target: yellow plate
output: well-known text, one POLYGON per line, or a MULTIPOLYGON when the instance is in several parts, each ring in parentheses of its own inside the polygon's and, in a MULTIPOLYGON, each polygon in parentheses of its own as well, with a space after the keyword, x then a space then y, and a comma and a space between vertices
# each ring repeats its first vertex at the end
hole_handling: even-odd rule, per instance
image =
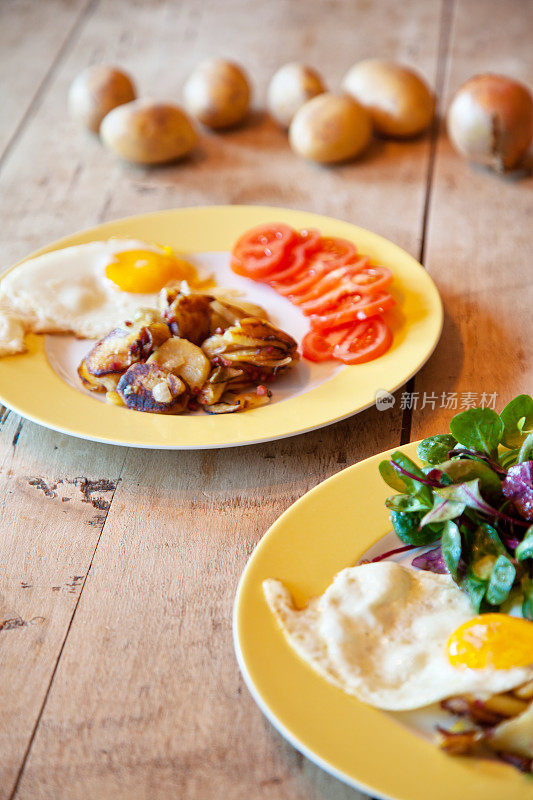
POLYGON ((170 245, 178 251, 191 253, 230 250, 239 235, 252 226, 268 222, 283 221, 297 228, 316 227, 326 235, 334 235, 353 240, 361 252, 392 269, 395 276, 395 290, 400 297, 399 311, 404 319, 397 327, 392 349, 380 358, 367 364, 339 369, 331 378, 305 392, 268 406, 238 414, 214 416, 200 415, 164 416, 145 414, 101 403, 64 382, 52 368, 45 354, 44 336, 29 336, 29 353, 0 359, 0 402, 25 417, 47 427, 79 437, 114 444, 153 448, 188 449, 245 445, 294 435, 333 423, 367 408, 374 403, 376 390, 394 391, 418 371, 434 350, 442 328, 442 304, 434 283, 412 256, 384 238, 348 223, 304 212, 267 207, 223 206, 171 210, 118 220, 66 237, 34 253, 29 257, 60 248, 115 236, 130 237, 170 245))
MULTIPOLYGON (((267 578, 278 578, 287 585, 299 606, 326 589, 336 572, 357 562, 373 544, 391 529, 384 501, 391 491, 378 474, 378 462, 392 454, 391 450, 344 470, 315 488, 290 507, 269 530, 253 553, 240 581, 234 608, 234 640, 239 665, 252 695, 267 718, 292 745, 321 767, 345 782, 376 797, 406 800, 533 800, 533 782, 511 767, 488 760, 449 756, 383 712, 365 705, 330 684, 298 657, 287 643, 263 597, 262 581, 267 578)), ((414 458, 416 444, 411 444, 401 449, 414 458)))

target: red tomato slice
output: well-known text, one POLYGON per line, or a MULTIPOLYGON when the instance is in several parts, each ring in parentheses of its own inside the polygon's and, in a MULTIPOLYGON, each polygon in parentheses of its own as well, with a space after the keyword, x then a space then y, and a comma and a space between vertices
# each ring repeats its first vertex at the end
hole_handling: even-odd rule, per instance
POLYGON ((373 292, 382 291, 392 283, 393 279, 393 274, 390 269, 383 266, 374 266, 366 264, 354 271, 351 276, 354 283, 356 282, 362 292, 373 292))
POLYGON ((340 266, 347 263, 351 260, 357 258, 357 251, 355 245, 347 240, 337 237, 322 237, 317 252, 317 261, 320 253, 320 261, 325 264, 340 266))
POLYGON ((327 272, 327 266, 318 264, 315 266, 306 266, 294 275, 294 280, 290 283, 279 283, 271 280, 271 284, 279 294, 290 298, 293 302, 297 302, 297 297, 304 293, 317 283, 327 272))
MULTIPOLYGON (((352 267, 345 265, 332 269, 330 265, 326 265, 318 263, 311 268, 317 273, 317 278, 307 291, 302 291, 294 292, 293 302, 301 306, 308 301, 321 298, 326 292, 339 286, 342 282, 350 279, 352 267)), ((353 291, 359 291, 357 285, 353 291)))
POLYGON ((240 274, 243 274, 255 279, 260 279, 272 273, 282 261, 289 247, 295 242, 297 237, 296 233, 291 227, 281 223, 273 223, 268 225, 259 226, 251 229, 241 236, 234 247, 232 254, 232 269, 240 274))
POLYGON ((331 331, 327 333, 311 330, 304 336, 301 345, 302 353, 305 358, 312 361, 317 362, 332 360, 334 347, 346 336, 346 328, 339 331, 331 331))
POLYGON ((268 282, 277 290, 278 284, 290 279, 306 268, 308 259, 310 255, 319 244, 321 239, 319 231, 312 229, 300 231, 297 235, 296 243, 294 244, 280 268, 269 276, 268 282))
POLYGON ((375 294, 354 295, 346 298, 336 307, 328 313, 320 316, 311 315, 311 327, 315 330, 322 331, 340 327, 350 323, 355 323, 384 312, 394 306, 396 301, 389 293, 380 292, 375 294))
POLYGON ((350 365, 364 363, 375 359, 382 355, 390 348, 392 341, 391 331, 381 317, 375 316, 354 326, 350 326, 344 338, 333 347, 333 357, 350 365))

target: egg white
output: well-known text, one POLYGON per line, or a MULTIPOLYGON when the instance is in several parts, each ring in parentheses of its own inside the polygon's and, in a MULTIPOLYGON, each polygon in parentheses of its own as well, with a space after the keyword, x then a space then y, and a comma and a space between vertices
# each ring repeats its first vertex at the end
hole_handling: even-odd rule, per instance
POLYGON ((132 316, 139 307, 157 307, 157 292, 146 294, 125 292, 105 276, 105 269, 117 253, 125 250, 140 249, 163 253, 162 249, 154 245, 131 239, 112 239, 105 241, 96 241, 52 251, 25 262, 7 274, 0 282, 0 303, 5 315, 0 330, 0 352, 20 352, 24 347, 20 334, 20 327, 38 333, 71 333, 82 338, 101 338, 122 321, 132 316))
POLYGON ((290 645, 310 666, 335 685, 364 702, 379 708, 399 711, 419 708, 452 696, 470 693, 482 698, 511 689, 533 678, 533 667, 505 669, 472 669, 452 666, 448 659, 446 645, 450 634, 475 615, 469 600, 448 575, 439 575, 392 562, 379 562, 345 569, 339 572, 323 595, 310 601, 303 610, 296 609, 289 592, 280 581, 266 580, 263 584, 265 597, 290 645))

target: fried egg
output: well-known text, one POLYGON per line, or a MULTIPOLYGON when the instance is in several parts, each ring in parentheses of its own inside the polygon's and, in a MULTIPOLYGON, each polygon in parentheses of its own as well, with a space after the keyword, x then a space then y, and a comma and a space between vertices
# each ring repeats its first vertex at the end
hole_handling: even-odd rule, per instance
POLYGON ((174 255, 170 249, 131 239, 111 239, 106 241, 95 241, 50 252, 29 260, 7 274, 0 282, 0 308, 4 309, 0 321, 0 354, 19 352, 24 349, 21 329, 41 333, 71 333, 83 338, 100 338, 123 320, 130 318, 139 307, 157 307, 158 292, 168 283, 185 280, 194 286, 199 278, 192 265, 174 255))
POLYGON ((460 590, 449 576, 419 570, 393 562, 384 561, 347 568, 338 573, 323 595, 312 600, 301 610, 296 608, 289 592, 279 580, 268 580, 263 583, 265 597, 291 647, 314 669, 333 684, 372 706, 393 711, 416 709, 455 695, 472 694, 482 699, 496 693, 507 691, 533 678, 533 656, 527 646, 516 645, 517 634, 531 643, 533 623, 503 615, 495 629, 481 628, 467 595, 460 590), (500 653, 498 665, 487 654, 492 651, 500 653), (529 627, 518 634, 516 622, 529 627), (518 657, 517 652, 532 655, 518 657))

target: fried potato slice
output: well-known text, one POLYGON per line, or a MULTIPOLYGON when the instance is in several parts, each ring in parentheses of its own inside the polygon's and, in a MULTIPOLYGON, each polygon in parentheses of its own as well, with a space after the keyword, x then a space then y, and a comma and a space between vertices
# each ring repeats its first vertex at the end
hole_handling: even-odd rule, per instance
POLYGON ((197 293, 187 294, 182 294, 178 288, 166 287, 161 291, 159 300, 161 311, 167 321, 174 336, 180 337, 198 345, 202 343, 210 334, 211 326, 211 309, 210 305, 213 298, 209 295, 197 293))
POLYGON ((78 374, 84 386, 92 391, 109 391, 115 388, 121 375, 133 364, 144 360, 155 349, 170 337, 170 330, 165 323, 157 321, 146 323, 146 318, 142 316, 135 322, 125 322, 120 326, 114 329, 101 340, 97 342, 78 367, 78 374))
POLYGON ((224 333, 212 335, 202 345, 203 350, 212 362, 246 368, 251 381, 260 380, 293 366, 299 359, 296 341, 288 334, 265 320, 253 317, 247 317, 230 327, 224 333))
POLYGON ((168 370, 185 381, 191 391, 198 393, 210 375, 211 365, 209 360, 200 348, 189 340, 177 337, 172 337, 163 343, 148 359, 148 363, 154 363, 168 370))
POLYGON ((182 412, 187 406, 189 395, 186 385, 178 376, 154 363, 138 363, 131 366, 119 380, 117 388, 117 393, 128 408, 144 412, 164 414, 176 414, 182 412))

